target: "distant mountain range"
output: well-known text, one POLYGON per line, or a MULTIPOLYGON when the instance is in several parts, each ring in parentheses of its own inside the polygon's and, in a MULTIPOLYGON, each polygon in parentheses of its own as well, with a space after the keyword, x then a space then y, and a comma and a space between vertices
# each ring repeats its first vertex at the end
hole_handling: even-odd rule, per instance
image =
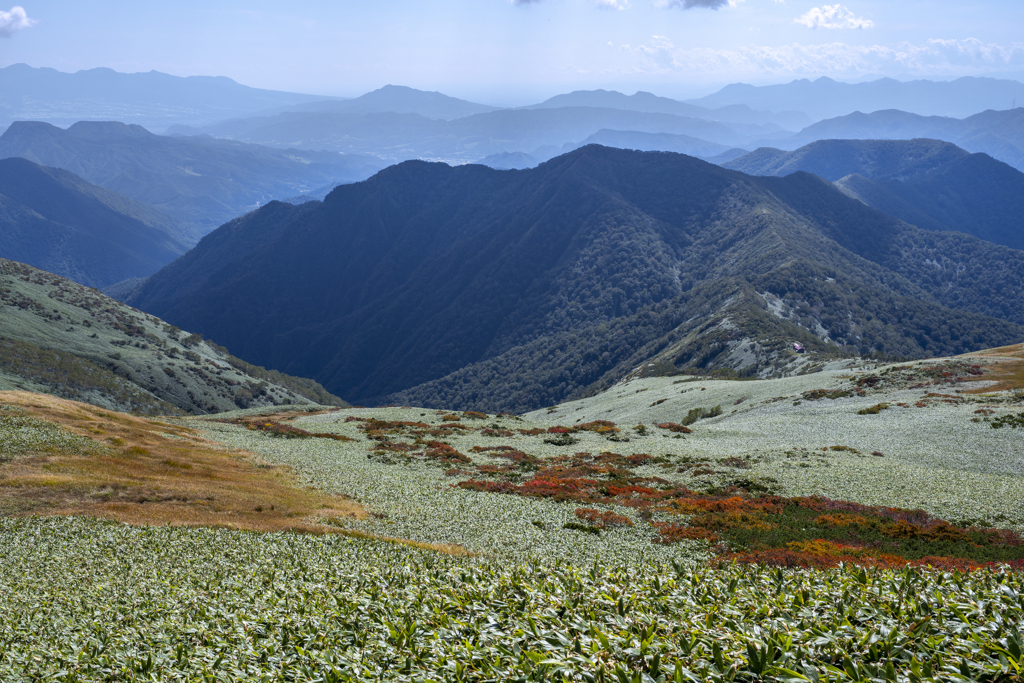
POLYGON ((1024 107, 1000 111, 987 111, 962 119, 932 116, 927 117, 894 110, 878 111, 871 114, 856 113, 841 117, 818 122, 778 145, 790 150, 816 140, 833 139, 898 139, 931 138, 951 142, 971 152, 983 152, 1020 170, 1024 170, 1024 107))
POLYGON ((284 107, 274 111, 261 112, 265 115, 292 112, 367 114, 388 112, 395 113, 416 114, 432 119, 449 120, 497 110, 500 108, 471 102, 448 96, 438 92, 423 91, 404 86, 386 85, 386 86, 353 99, 341 100, 336 99, 315 101, 284 107))
POLYGON ((911 140, 827 140, 815 142, 792 152, 773 149, 760 149, 722 165, 748 174, 783 176, 799 171, 810 172, 834 182, 847 193, 892 216, 926 229, 964 232, 997 244, 1024 250, 1024 173, 985 154, 971 154, 951 143, 925 139, 911 140))
POLYGON ((1002 110, 1013 108, 1015 102, 1024 106, 1024 82, 967 76, 948 82, 920 80, 903 82, 888 78, 854 84, 838 82, 824 76, 812 81, 803 78, 786 84, 763 86, 732 84, 711 95, 686 101, 690 104, 714 109, 734 105, 744 105, 753 109, 775 111, 798 110, 817 120, 843 116, 855 112, 871 112, 894 109, 925 116, 934 115, 948 117, 963 118, 989 109, 1002 110))
MULTIPOLYGON (((389 163, 418 158, 465 164, 508 153, 543 161, 580 146, 593 143, 645 150, 677 151, 707 158, 733 158, 736 151, 768 146, 791 150, 819 139, 904 139, 926 137, 950 141, 972 152, 985 152, 1024 171, 1021 116, 1006 113, 1018 101, 1024 102, 1024 83, 986 78, 963 78, 949 82, 880 80, 852 85, 825 78, 758 87, 736 83, 701 99, 680 101, 640 91, 631 95, 607 90, 573 91, 519 109, 504 109, 403 86, 389 85, 352 99, 318 97, 253 89, 222 78, 177 78, 158 73, 120 74, 104 68, 70 74, 18 64, 0 71, 0 128, 13 119, 30 119, 66 125, 85 119, 143 123, 151 129, 184 136, 207 135, 282 149, 321 150, 371 155, 389 163)), ((365 178, 369 174, 345 173, 336 178, 291 181, 303 187, 262 193, 272 197, 295 197, 313 188, 365 178)), ((206 229, 238 213, 230 210, 203 224, 206 229)), ((175 208, 171 212, 190 225, 197 219, 175 208)), ((88 180, 110 187, 83 169, 73 169, 88 180)), ((236 207, 237 202, 214 194, 213 201, 236 207)), ((57 160, 39 158, 33 160, 64 168, 57 160)))
POLYGON ((390 162, 416 158, 463 163, 513 153, 543 161, 572 149, 592 143, 631 149, 673 151, 709 158, 728 153, 723 159, 735 157, 739 151, 766 145, 790 150, 820 139, 902 139, 926 137, 951 141, 973 152, 985 152, 1018 168, 1024 168, 1024 109, 1008 110, 1021 83, 988 79, 965 79, 943 84, 921 81, 905 84, 885 79, 855 86, 821 79, 761 89, 750 86, 729 86, 716 95, 694 102, 682 102, 642 92, 629 96, 611 90, 575 91, 526 108, 499 110, 434 93, 390 86, 351 101, 302 104, 258 116, 225 121, 203 127, 173 127, 172 132, 191 135, 204 134, 274 146, 374 154, 390 162), (977 110, 980 102, 1007 99, 1003 111, 983 111, 963 119, 920 115, 891 109, 862 114, 856 107, 872 112, 874 104, 913 102, 920 91, 922 103, 950 103, 943 111, 977 110), (759 111, 735 99, 748 94, 761 104, 786 103, 787 93, 809 101, 841 102, 832 108, 844 115, 812 123, 816 119, 795 111, 759 111))
POLYGON ((264 370, 230 355, 226 349, 106 297, 95 290, 25 264, 0 258, 0 390, 16 389, 47 393, 120 411, 164 415, 177 413, 202 414, 257 406, 319 404, 348 405, 312 381, 264 370))
POLYGON ((662 375, 692 370, 767 376, 798 370, 807 359, 876 353, 913 357, 948 354, 1024 340, 1024 253, 958 233, 922 230, 891 218, 851 198, 823 179, 802 171, 785 177, 754 177, 673 153, 626 151, 591 145, 524 171, 500 172, 476 164, 457 167, 413 161, 390 167, 369 180, 336 188, 324 201, 293 206, 274 202, 215 231, 194 249, 153 276, 128 300, 132 305, 222 341, 252 360, 285 372, 314 377, 332 391, 357 402, 525 410, 598 391, 633 370, 662 375), (809 357, 792 353, 793 340, 808 347, 809 357))
POLYGON ((640 91, 631 96, 616 91, 593 90, 589 91, 577 91, 553 97, 529 108, 589 107, 620 109, 651 113, 660 113, 732 123, 761 125, 773 124, 785 129, 800 130, 814 121, 800 111, 756 111, 744 104, 734 104, 714 109, 668 98, 656 96, 651 93, 640 91))
POLYGON ((186 251, 189 245, 180 225, 166 214, 89 183, 67 171, 41 166, 21 158, 0 159, 0 256, 30 264, 89 286, 102 287, 130 278, 148 276, 186 251))
MULTIPOLYGON (((623 131, 602 129, 578 143, 566 143, 559 151, 559 155, 592 144, 598 144, 603 146, 644 151, 668 151, 684 154, 719 163, 747 154, 746 150, 713 143, 689 136, 664 133, 648 133, 633 131, 623 131)), ((531 168, 558 154, 546 155, 542 158, 521 152, 502 152, 480 159, 478 163, 500 170, 531 168)))
POLYGON ((543 159, 559 154, 566 143, 577 143, 604 129, 689 136, 728 148, 741 146, 755 140, 786 138, 792 134, 774 126, 733 124, 661 113, 649 113, 610 108, 563 107, 555 109, 504 109, 449 121, 430 119, 417 114, 288 113, 226 122, 198 129, 174 128, 177 133, 204 134, 276 147, 294 147, 302 149, 327 149, 349 153, 374 154, 392 162, 413 158, 437 159, 460 163, 503 152, 521 151, 543 159))
POLYGON ((173 137, 156 135, 139 126, 113 122, 78 122, 66 130, 41 122, 14 122, 0 138, 0 158, 20 157, 48 166, 66 169, 95 184, 154 207, 177 219, 182 225, 182 241, 189 246, 217 226, 272 199, 292 196, 327 185, 366 179, 385 165, 376 158, 362 155, 343 155, 331 152, 284 150, 206 137, 173 137))
POLYGON ((81 120, 113 120, 140 125, 161 132, 173 124, 198 124, 240 116, 278 107, 325 99, 325 97, 264 90, 244 86, 226 77, 195 76, 184 78, 153 71, 146 73, 119 73, 105 67, 68 73, 48 68, 33 68, 23 63, 0 69, 0 131, 15 120, 35 120, 66 126, 81 120))

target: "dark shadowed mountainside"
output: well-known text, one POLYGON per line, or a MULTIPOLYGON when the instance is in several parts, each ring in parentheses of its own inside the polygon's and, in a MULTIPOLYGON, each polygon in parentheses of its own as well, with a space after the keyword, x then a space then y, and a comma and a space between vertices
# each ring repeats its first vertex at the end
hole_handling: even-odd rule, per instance
POLYGON ((834 182, 846 193, 891 216, 930 230, 951 230, 967 233, 993 243, 1024 250, 1024 173, 985 154, 972 154, 950 143, 926 139, 909 140, 827 140, 812 143, 793 152, 763 148, 722 165, 754 175, 784 176, 797 171, 813 173, 834 182))
POLYGON ((0 138, 0 158, 22 157, 40 164, 66 169, 102 187, 157 208, 179 220, 184 229, 182 239, 190 245, 218 225, 272 199, 292 196, 332 183, 365 179, 385 165, 373 157, 325 152, 284 150, 206 137, 176 137, 155 135, 141 127, 114 122, 78 122, 66 130, 41 122, 15 122, 0 138))
POLYGON ((174 219, 154 209, 87 182, 70 172, 38 165, 23 158, 0 159, 0 257, 17 260, 58 274, 88 286, 103 287, 128 278, 149 276, 188 250, 180 228, 174 219))
POLYGON ((807 359, 873 352, 905 356, 939 355, 1024 340, 1024 253, 958 234, 921 231, 863 205, 816 176, 800 172, 785 178, 755 178, 679 154, 629 151, 590 145, 525 171, 497 171, 477 164, 459 167, 413 160, 387 169, 365 182, 339 187, 322 202, 293 207, 274 203, 217 231, 142 287, 129 303, 228 344, 255 362, 293 374, 311 376, 354 402, 391 402, 520 410, 594 392, 637 368, 660 374, 697 369, 766 376, 792 370, 807 359), (789 347, 798 340, 812 352, 798 359, 789 347))

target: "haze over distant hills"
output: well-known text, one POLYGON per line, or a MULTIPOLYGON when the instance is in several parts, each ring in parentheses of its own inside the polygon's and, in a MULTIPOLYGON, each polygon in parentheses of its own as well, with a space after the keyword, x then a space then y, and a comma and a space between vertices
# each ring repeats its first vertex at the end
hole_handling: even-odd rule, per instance
POLYGON ((65 130, 44 122, 15 122, 0 138, 0 158, 22 157, 44 165, 63 168, 119 194, 155 207, 179 220, 184 228, 183 241, 190 245, 217 226, 271 199, 293 196, 326 185, 365 179, 385 165, 374 157, 329 152, 284 150, 206 137, 175 137, 154 135, 140 126, 111 122, 79 122, 65 130))
POLYGON ((180 225, 166 214, 89 183, 70 172, 38 165, 23 158, 0 159, 0 257, 21 261, 92 287, 102 287, 130 278, 148 276, 186 251, 188 246, 180 225))
POLYGON ((1024 107, 1000 111, 987 111, 962 119, 932 116, 927 117, 894 110, 879 111, 869 114, 858 113, 818 122, 778 145, 792 150, 815 140, 830 139, 898 139, 931 138, 951 142, 971 152, 983 152, 1020 170, 1024 170, 1024 107))
POLYGON ((81 120, 114 120, 141 125, 152 130, 161 131, 174 124, 197 124, 249 114, 272 108, 325 99, 324 97, 257 89, 242 85, 226 77, 193 76, 184 78, 153 71, 146 73, 120 73, 106 67, 67 73, 50 68, 33 68, 23 63, 0 69, 0 131, 14 120, 37 120, 65 126, 81 120))
POLYGON ((791 130, 799 130, 814 121, 803 112, 795 111, 770 112, 754 110, 744 104, 736 104, 714 109, 654 95, 640 90, 631 97, 616 91, 592 90, 588 91, 577 91, 553 97, 529 108, 589 107, 621 109, 651 113, 661 113, 733 123, 750 124, 773 124, 791 130))
MULTIPOLYGON (((983 152, 1024 169, 1020 120, 1002 115, 1017 99, 1024 103, 1024 85, 1016 81, 969 77, 950 82, 877 80, 853 85, 826 78, 760 87, 735 83, 703 98, 684 102, 641 91, 631 95, 609 90, 574 91, 517 109, 503 109, 404 86, 388 85, 353 99, 315 97, 247 88, 225 78, 175 78, 161 73, 125 74, 99 69, 72 74, 17 65, 0 70, 0 127, 14 116, 62 124, 97 118, 147 124, 150 129, 188 136, 200 134, 286 149, 325 150, 372 155, 388 163, 417 158, 455 163, 476 162, 494 155, 519 154, 542 161, 586 143, 690 153, 707 159, 732 150, 768 146, 793 149, 818 139, 929 137, 953 142, 972 152, 983 152)), ((303 189, 366 177, 356 173, 312 182, 303 189)), ((275 197, 298 196, 303 190, 295 188, 265 193, 275 197)), ((99 183, 83 169, 75 171, 99 183)), ((215 223, 230 218, 222 212, 215 223)))
POLYGON ((951 143, 925 139, 909 140, 829 140, 814 142, 793 152, 764 148, 721 165, 753 175, 783 176, 800 171, 810 172, 834 182, 842 190, 887 214, 926 229, 964 232, 997 244, 1024 250, 1024 173, 984 154, 971 154, 951 143))
POLYGON ((294 112, 345 113, 360 114, 392 112, 418 114, 427 118, 448 120, 496 110, 500 108, 471 102, 448 96, 438 92, 427 92, 404 86, 387 85, 379 89, 356 98, 343 100, 321 100, 284 107, 272 112, 261 112, 264 114, 294 112))
POLYGON ((788 347, 796 339, 820 356, 878 352, 908 356, 940 355, 1019 341, 1024 335, 1024 253, 962 234, 921 230, 883 215, 809 173, 780 178, 752 177, 678 154, 633 152, 589 145, 523 172, 496 171, 476 164, 458 167, 414 161, 391 167, 367 181, 337 188, 322 202, 296 206, 274 203, 216 230, 189 253, 152 277, 129 301, 136 306, 223 341, 262 365, 318 378, 328 389, 357 401, 516 410, 547 405, 598 390, 642 365, 657 373, 722 369, 770 377, 801 362, 788 347))
POLYGON ((566 143, 577 143, 603 129, 684 135, 728 147, 741 146, 751 141, 791 135, 775 126, 731 124, 661 113, 638 112, 621 109, 585 107, 564 107, 553 109, 504 109, 449 121, 429 119, 421 115, 388 113, 372 114, 294 113, 232 121, 188 131, 278 147, 290 146, 305 149, 329 149, 344 152, 375 154, 392 162, 412 158, 441 159, 456 162, 474 161, 491 154, 509 151, 522 151, 545 159, 557 154, 566 143))
POLYGON ((963 118, 989 109, 1005 110, 1024 103, 1024 84, 1018 81, 987 78, 966 77, 947 82, 922 80, 903 82, 888 78, 857 84, 842 83, 826 77, 813 80, 801 79, 786 84, 763 86, 732 84, 711 95, 687 101, 688 104, 717 108, 733 105, 745 105, 754 109, 774 111, 798 110, 817 120, 837 117, 852 113, 896 109, 915 114, 963 118))

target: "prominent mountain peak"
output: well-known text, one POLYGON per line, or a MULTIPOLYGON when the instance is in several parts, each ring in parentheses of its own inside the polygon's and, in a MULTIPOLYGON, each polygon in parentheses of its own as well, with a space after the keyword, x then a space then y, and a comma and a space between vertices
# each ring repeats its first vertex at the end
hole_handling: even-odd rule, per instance
MULTIPOLYGON (((665 371, 722 367, 763 374, 783 371, 794 339, 815 353, 883 352, 913 355, 963 348, 969 329, 988 329, 987 346, 1024 334, 1021 326, 943 307, 937 301, 972 302, 996 298, 1024 322, 1024 310, 1002 293, 965 292, 985 277, 953 281, 955 269, 935 271, 934 254, 964 254, 974 268, 988 268, 976 249, 957 242, 937 249, 925 248, 919 232, 851 199, 821 178, 801 172, 786 178, 754 178, 679 154, 634 151, 589 145, 514 174, 486 168, 411 161, 391 167, 365 182, 339 187, 321 204, 298 207, 269 206, 220 229, 174 265, 152 277, 130 303, 223 341, 263 364, 296 374, 313 375, 330 389, 364 403, 391 402, 517 410, 551 404, 605 385, 646 362, 659 349, 674 349, 665 371), (772 309, 764 303, 763 292, 788 303, 772 309), (959 337, 927 336, 945 324, 959 337), (899 325, 890 318, 894 308, 906 314, 899 325)), ((1024 261, 1001 256, 1015 274, 1024 275, 1024 261)))
POLYGON ((0 141, 10 142, 16 140, 25 138, 50 137, 57 137, 65 134, 64 130, 52 124, 38 121, 16 121, 11 123, 7 129, 0 137, 0 141))

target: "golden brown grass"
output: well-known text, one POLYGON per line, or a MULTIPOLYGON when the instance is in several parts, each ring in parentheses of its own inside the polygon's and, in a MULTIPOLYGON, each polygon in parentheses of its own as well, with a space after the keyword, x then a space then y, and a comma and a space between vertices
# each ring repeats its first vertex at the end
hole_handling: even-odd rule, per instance
MULTIPOLYGON (((301 487, 289 467, 268 465, 247 451, 231 450, 200 436, 195 430, 153 419, 137 417, 47 395, 25 392, 0 391, 0 403, 22 407, 29 416, 46 420, 104 446, 96 455, 28 453, 0 465, 0 515, 85 515, 140 525, 217 526, 256 531, 287 531, 335 534, 381 540, 453 555, 471 555, 464 547, 385 538, 343 528, 344 520, 365 518, 367 513, 359 503, 347 498, 301 487)), ((300 413, 282 413, 276 416, 287 421, 300 413)))
POLYGON ((989 362, 984 375, 976 378, 970 378, 976 381, 996 381, 995 385, 983 387, 971 390, 965 393, 977 394, 1024 389, 1024 344, 989 349, 964 356, 968 357, 980 357, 989 362))
POLYGON ((264 531, 290 530, 322 533, 334 530, 318 522, 319 518, 363 518, 366 514, 360 503, 298 486, 290 469, 260 463, 253 455, 242 451, 230 451, 184 427, 115 412, 51 396, 24 392, 0 392, 0 403, 20 406, 31 416, 52 422, 105 446, 98 454, 88 455, 50 453, 26 454, 0 466, 0 514, 82 514, 136 524, 215 526, 264 531))

